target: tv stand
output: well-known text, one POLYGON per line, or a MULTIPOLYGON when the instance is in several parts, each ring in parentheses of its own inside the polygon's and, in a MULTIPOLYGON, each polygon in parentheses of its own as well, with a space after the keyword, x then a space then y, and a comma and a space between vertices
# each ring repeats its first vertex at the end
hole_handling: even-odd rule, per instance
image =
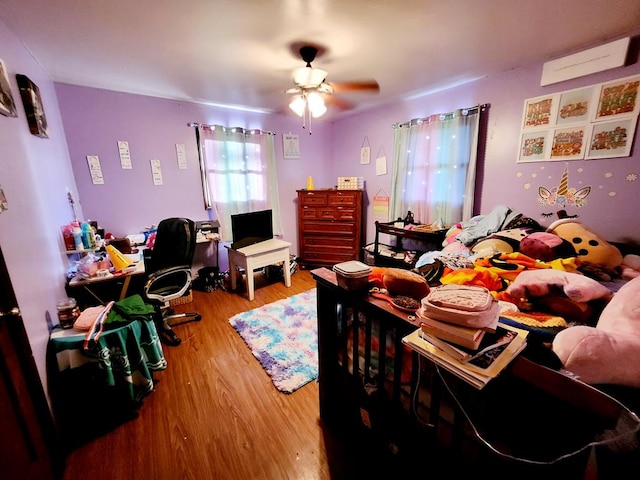
POLYGON ((289 265, 289 250, 292 243, 273 238, 241 248, 235 249, 228 245, 224 245, 228 250, 230 278, 231 289, 235 290, 237 282, 238 267, 244 268, 246 274, 248 299, 254 301, 254 270, 260 268, 268 266, 276 263, 283 262, 284 282, 287 288, 291 286, 291 275, 289 265))

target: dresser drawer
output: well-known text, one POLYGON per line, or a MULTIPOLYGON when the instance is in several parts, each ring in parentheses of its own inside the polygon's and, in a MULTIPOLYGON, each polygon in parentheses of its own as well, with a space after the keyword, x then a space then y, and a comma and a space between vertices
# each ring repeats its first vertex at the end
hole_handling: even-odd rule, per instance
POLYGON ((306 221, 304 221, 300 227, 303 234, 305 235, 345 235, 354 236, 356 235, 357 227, 355 223, 339 222, 306 221))
POLYGON ((304 207, 301 214, 303 219, 308 220, 308 219, 315 220, 327 220, 334 221, 332 220, 355 221, 357 213, 355 209, 351 208, 334 207, 318 208, 304 207))
POLYGON ((348 249, 352 252, 355 251, 356 243, 354 238, 338 236, 316 236, 308 235, 310 236, 305 236, 303 244, 304 248, 310 250, 321 248, 321 249, 330 248, 339 248, 348 249))
POLYGON ((325 250, 322 251, 305 252, 301 258, 301 261, 313 264, 321 264, 332 265, 356 259, 353 252, 325 250))
POLYGON ((328 194, 325 192, 318 192, 308 191, 303 194, 298 196, 299 202, 299 206, 302 207, 310 206, 311 207, 326 206, 328 203, 328 194))
POLYGON ((357 217, 357 211, 352 208, 343 208, 339 207, 327 208, 318 208, 305 206, 301 210, 300 215, 303 220, 333 220, 356 221, 357 217))
POLYGON ((358 199, 361 193, 357 191, 333 191, 328 193, 328 197, 327 201, 329 206, 347 206, 356 207, 358 204, 358 199))

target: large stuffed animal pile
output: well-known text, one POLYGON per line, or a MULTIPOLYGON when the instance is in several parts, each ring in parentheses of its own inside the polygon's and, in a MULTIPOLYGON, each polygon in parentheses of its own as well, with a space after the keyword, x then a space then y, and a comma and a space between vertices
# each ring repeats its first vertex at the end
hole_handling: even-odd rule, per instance
POLYGON ((640 256, 633 254, 623 255, 619 249, 575 218, 568 218, 564 212, 558 212, 559 219, 545 229, 535 221, 504 206, 497 206, 489 215, 479 216, 449 228, 441 251, 427 252, 417 260, 414 271, 426 277, 431 286, 448 283, 481 285, 491 290, 497 299, 521 313, 518 319, 525 327, 548 329, 552 334, 549 346, 561 361, 564 368, 589 384, 614 384, 638 387, 640 383, 640 276, 640 256), (544 324, 551 319, 554 323, 544 324))

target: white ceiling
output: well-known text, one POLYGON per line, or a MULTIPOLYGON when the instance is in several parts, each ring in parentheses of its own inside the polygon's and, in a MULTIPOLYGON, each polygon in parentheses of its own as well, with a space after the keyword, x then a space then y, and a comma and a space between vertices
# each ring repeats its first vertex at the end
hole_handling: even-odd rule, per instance
POLYGON ((312 64, 328 71, 328 82, 374 79, 380 83, 380 94, 350 93, 339 97, 356 105, 352 112, 387 102, 418 95, 532 63, 553 59, 636 33, 640 24, 640 0, 203 0, 0 0, 0 18, 26 45, 54 81, 168 98, 280 111, 288 104, 285 89, 292 86, 291 71, 305 64, 291 49, 291 43, 305 41, 323 45, 327 51, 312 64))

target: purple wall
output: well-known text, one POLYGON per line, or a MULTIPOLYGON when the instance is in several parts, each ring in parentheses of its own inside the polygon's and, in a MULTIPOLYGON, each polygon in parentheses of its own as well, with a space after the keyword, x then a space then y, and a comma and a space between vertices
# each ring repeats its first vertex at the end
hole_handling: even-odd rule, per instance
MULTIPOLYGON (((627 66, 544 87, 540 86, 542 64, 531 65, 407 102, 400 102, 338 122, 333 128, 332 151, 336 173, 348 170, 350 175, 365 176, 369 203, 379 190, 390 194, 393 135, 392 124, 415 118, 485 103, 490 103, 485 161, 480 204, 475 206, 478 213, 489 213, 495 205, 504 204, 546 225, 556 219, 560 206, 544 206, 538 203, 538 187, 542 186, 550 189, 557 186, 564 169, 568 168, 569 187, 582 188, 592 186, 586 205, 580 208, 566 206, 567 214, 577 215, 585 225, 610 240, 640 242, 640 226, 634 206, 640 203, 640 139, 636 138, 631 156, 623 158, 556 162, 516 163, 519 146, 520 127, 525 99, 605 82, 640 73, 638 58, 639 38, 634 38, 627 66), (389 174, 376 177, 374 165, 359 165, 359 152, 365 135, 369 138, 373 158, 379 151, 386 152, 389 174), (551 219, 541 215, 553 213, 551 219)), ((372 241, 375 232, 372 208, 368 206, 367 241, 372 241)))
POLYGON ((8 202, 8 209, 0 214, 0 243, 12 284, 31 344, 34 357, 45 386, 45 353, 49 334, 47 316, 57 323, 56 302, 64 296, 64 275, 68 265, 59 227, 70 220, 71 209, 67 200, 67 188, 75 194, 75 182, 69 159, 66 140, 53 83, 32 56, 6 26, 0 20, 0 55, 6 66, 18 117, 0 116, 0 181, 8 202), (49 139, 38 138, 30 133, 15 77, 18 73, 26 75, 38 86, 48 125, 49 139))
MULTIPOLYGON (((329 164, 330 125, 315 122, 312 135, 301 129, 302 121, 295 116, 269 115, 232 111, 198 104, 61 84, 55 84, 61 112, 68 135, 68 146, 85 218, 99 221, 101 227, 117 236, 136 233, 166 217, 185 216, 197 220, 209 219, 209 212, 204 209, 194 128, 186 125, 192 122, 258 129, 276 132, 275 143, 284 239, 294 243, 293 252, 297 251, 296 189, 305 188, 307 177, 312 174, 316 188, 328 187, 337 184, 329 164), (283 159, 281 134, 286 132, 299 133, 301 159, 283 159), (105 185, 92 185, 86 155, 99 155, 105 185), (121 169, 117 144, 119 140, 128 141, 133 165, 131 170, 121 169), (160 159, 164 185, 153 186, 150 165, 150 159, 160 159), (186 170, 178 169, 175 150, 176 143, 185 144, 188 166, 186 170)), ((198 247, 194 270, 202 264, 215 265, 213 248, 198 247)), ((226 250, 220 248, 220 264, 226 269, 226 250)))

